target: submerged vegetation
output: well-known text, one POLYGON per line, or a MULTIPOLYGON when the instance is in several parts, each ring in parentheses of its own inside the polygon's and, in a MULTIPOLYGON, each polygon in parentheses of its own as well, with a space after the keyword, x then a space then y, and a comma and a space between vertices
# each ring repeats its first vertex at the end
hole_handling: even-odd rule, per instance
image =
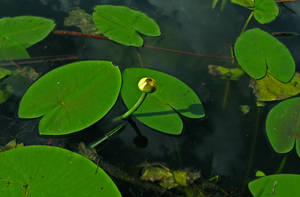
MULTIPOLYGON (((79 132, 101 120, 116 104, 119 94, 128 111, 110 120, 113 127, 102 137, 93 141, 88 145, 80 144, 78 154, 60 147, 38 145, 24 146, 13 141, 0 149, 0 196, 29 196, 38 197, 42 192, 44 196, 54 196, 58 193, 63 196, 106 196, 117 197, 121 195, 117 187, 105 171, 112 176, 116 176, 126 182, 147 188, 163 195, 173 196, 177 194, 168 191, 175 188, 179 195, 191 197, 236 196, 217 185, 218 176, 207 179, 203 178, 199 171, 185 170, 172 170, 162 163, 143 166, 142 174, 138 179, 131 177, 126 173, 109 171, 110 167, 101 162, 94 148, 115 134, 128 124, 133 125, 132 117, 152 129, 168 135, 181 135, 183 127, 182 117, 196 119, 205 117, 204 107, 198 96, 187 84, 168 74, 148 68, 126 68, 121 72, 118 66, 109 61, 99 60, 75 61, 50 71, 41 77, 33 71, 29 72, 22 68, 20 69, 28 79, 36 80, 27 90, 20 102, 18 114, 19 118, 40 118, 39 131, 41 135, 61 136, 79 132)), ((289 153, 296 145, 296 151, 300 158, 299 131, 299 112, 300 102, 299 98, 288 98, 299 94, 299 74, 295 72, 296 66, 293 58, 286 46, 269 33, 258 28, 246 29, 253 16, 261 25, 275 20, 279 13, 277 3, 273 0, 231 0, 232 3, 248 8, 251 12, 232 50, 232 57, 226 58, 232 61, 232 68, 217 65, 209 65, 209 73, 229 81, 237 81, 248 75, 258 103, 279 100, 284 100, 271 109, 266 119, 266 131, 270 144, 276 153, 289 153)), ((31 58, 26 49, 46 38, 51 33, 84 36, 112 41, 125 46, 144 47, 143 36, 160 36, 160 29, 156 22, 144 13, 122 6, 98 5, 91 16, 78 8, 65 20, 65 25, 74 25, 80 28, 82 32, 68 32, 56 30, 54 21, 45 18, 29 16, 5 17, 0 19, 0 60, 11 61, 18 67, 14 60, 31 58)), ((299 184, 299 174, 280 174, 286 160, 284 156, 281 168, 271 176, 259 171, 255 180, 249 182, 248 187, 254 197, 275 197, 296 196, 300 193, 299 184)), ((2 81, 15 73, 10 70, 0 68, 0 103, 4 103, 14 90, 2 81)), ((243 114, 248 113, 250 109, 248 105, 240 105, 243 114)), ((142 146, 148 143, 139 132, 139 138, 143 140, 142 146)), ((172 49, 162 49, 173 52, 180 52, 172 49)), ((222 10, 227 1, 222 0, 222 10)), ((213 0, 213 8, 219 1, 213 0)), ((222 106, 226 108, 226 98, 222 106)), ((250 161, 254 158, 250 154, 250 161)))

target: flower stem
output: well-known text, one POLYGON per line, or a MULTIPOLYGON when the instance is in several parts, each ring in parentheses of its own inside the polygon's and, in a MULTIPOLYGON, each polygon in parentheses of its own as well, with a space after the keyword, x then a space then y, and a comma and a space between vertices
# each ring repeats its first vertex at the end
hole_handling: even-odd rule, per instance
POLYGON ((146 97, 147 93, 143 92, 142 93, 140 97, 133 107, 131 108, 126 112, 124 114, 113 119, 113 122, 125 119, 127 118, 136 111, 143 102, 146 97))
POLYGON ((254 12, 252 10, 249 16, 244 25, 241 33, 243 33, 246 29, 249 23, 253 16, 254 12))
POLYGON ((123 122, 113 129, 105 134, 105 135, 94 142, 88 145, 89 147, 90 148, 94 148, 101 143, 107 139, 111 136, 116 133, 120 130, 125 126, 127 122, 123 122))

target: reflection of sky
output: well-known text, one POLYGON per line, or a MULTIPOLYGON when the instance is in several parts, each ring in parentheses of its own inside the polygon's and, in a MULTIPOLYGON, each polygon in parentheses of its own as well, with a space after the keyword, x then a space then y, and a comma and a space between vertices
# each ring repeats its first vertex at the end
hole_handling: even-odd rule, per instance
MULTIPOLYGON (((241 155, 246 155, 245 150, 249 151, 244 142, 245 137, 244 128, 254 127, 240 123, 244 118, 237 110, 240 104, 253 104, 255 98, 250 93, 247 82, 243 82, 231 89, 229 102, 234 109, 226 112, 220 110, 225 82, 212 77, 207 72, 207 63, 230 65, 230 62, 173 54, 147 49, 140 49, 139 52, 142 56, 145 66, 164 71, 177 77, 192 87, 202 100, 209 115, 206 120, 200 121, 194 120, 188 121, 193 126, 186 126, 184 135, 177 139, 179 148, 185 147, 180 151, 184 159, 193 161, 188 164, 198 166, 209 154, 213 154, 213 172, 220 174, 231 174, 234 169, 242 170, 246 165, 247 157, 240 159, 241 155), (190 140, 194 140, 192 149, 186 145, 190 140), (190 159, 183 156, 189 155, 190 159)), ((145 0, 145 7, 141 6, 141 0, 123 0, 116 1, 102 0, 31 0, 32 12, 42 16, 48 17, 55 13, 55 19, 57 23, 62 24, 62 20, 72 8, 79 6, 91 11, 95 5, 103 3, 123 4, 136 9, 141 9, 158 22, 162 30, 162 36, 158 38, 146 38, 146 44, 213 55, 229 55, 229 49, 239 34, 246 19, 250 13, 247 9, 228 3, 223 12, 219 12, 219 7, 215 10, 210 9, 212 0, 145 0), (32 9, 37 1, 39 8, 32 9), (37 9, 43 7, 42 12, 37 9)), ((126 67, 138 66, 137 49, 122 47, 104 40, 84 39, 74 37, 53 35, 50 38, 60 40, 53 48, 61 49, 63 40, 68 40, 64 47, 71 43, 72 49, 64 48, 63 52, 67 54, 75 48, 77 55, 84 59, 101 59, 112 60, 122 68, 126 67)), ((174 138, 155 132, 139 124, 143 134, 149 138, 149 146, 141 152, 146 154, 139 160, 147 159, 146 153, 151 155, 155 158, 162 158, 166 153, 170 154, 177 150, 174 145, 174 138)), ((249 27, 259 27, 270 32, 285 31, 300 32, 299 15, 295 15, 280 6, 280 15, 274 22, 264 25, 259 25, 254 19, 250 22, 249 27)), ((280 38, 292 52, 297 63, 300 63, 299 49, 300 43, 299 38, 280 38)), ((16 6, 22 0, 1 0, 5 5, 9 7, 10 11, 16 15, 20 10, 29 15, 31 10, 24 10, 16 6)), ((131 142, 135 135, 131 128, 119 135, 127 147, 131 146, 131 142)), ((300 3, 287 3, 290 7, 300 14, 300 3)), ((255 118, 250 115, 250 121, 254 124, 255 118)), ((47 43, 50 48, 54 43, 47 43)), ((262 143, 267 144, 265 138, 262 143)))

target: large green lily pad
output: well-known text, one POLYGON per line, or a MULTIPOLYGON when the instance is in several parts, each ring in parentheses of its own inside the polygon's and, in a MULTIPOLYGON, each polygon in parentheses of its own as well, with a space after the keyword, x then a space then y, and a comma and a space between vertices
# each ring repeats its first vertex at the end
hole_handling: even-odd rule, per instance
POLYGON ((181 133, 183 128, 183 124, 178 112, 183 116, 191 118, 200 118, 204 117, 204 110, 201 102, 195 92, 191 88, 181 81, 174 77, 158 71, 142 68, 126 68, 123 73, 123 85, 121 91, 122 98, 126 106, 130 108, 134 105, 142 93, 138 88, 138 83, 141 78, 146 77, 150 77, 156 80, 157 84, 157 89, 155 92, 148 94, 143 103, 133 115, 140 121, 146 125, 156 130, 169 134, 177 135, 181 133))
POLYGON ((72 63, 53 70, 43 76, 32 85, 27 91, 21 101, 19 109, 19 117, 24 118, 35 118, 43 116, 40 122, 39 127, 40 133, 44 135, 59 135, 71 133, 81 130, 91 125, 102 118, 111 108, 115 103, 118 97, 121 85, 121 75, 118 67, 107 61, 83 61, 72 63))
POLYGON ((145 14, 141 12, 122 6, 102 5, 94 7, 93 19, 96 26, 102 34, 114 41, 124 45, 129 46, 141 47, 143 44, 143 40, 141 36, 136 32, 138 32, 147 36, 160 36, 160 31, 159 27, 154 20, 150 18, 145 14))
POLYGON ((268 23, 272 21, 278 16, 279 12, 278 6, 274 0, 231 0, 231 2, 247 8, 251 10, 253 10, 255 19, 260 23, 263 24, 268 23))
POLYGON ((271 75, 267 73, 268 74, 264 77, 260 79, 256 80, 252 79, 249 86, 253 88, 253 92, 256 96, 257 97, 257 101, 262 102, 269 101, 282 100, 296 95, 300 93, 300 75, 299 73, 295 73, 295 74, 291 81, 284 83, 276 79, 271 75))
POLYGON ((295 63, 293 58, 286 46, 280 42, 270 34, 257 28, 255 28, 247 31, 242 34, 237 40, 235 44, 235 52, 236 58, 238 62, 241 66, 245 72, 255 79, 259 79, 265 76, 268 70, 269 73, 277 79, 283 82, 287 82, 290 81, 294 74, 295 70, 295 63))
POLYGON ((265 176, 252 181, 248 184, 249 189, 254 197, 294 197, 299 196, 300 192, 300 186, 299 188, 300 179, 300 175, 292 174, 277 174, 275 175, 265 176))
POLYGON ((296 143, 296 150, 299 157, 300 157, 300 101, 300 97, 288 99, 278 104, 272 108, 267 117, 266 124, 266 130, 268 138, 275 152, 280 153, 286 153, 292 150, 296 143))
POLYGON ((50 146, 26 146, 13 149, 0 153, 0 196, 7 197, 48 197, 52 196, 59 197, 64 197, 68 196, 77 197, 106 196, 115 197, 120 197, 121 195, 114 183, 102 169, 86 158, 76 153, 61 148, 50 146))

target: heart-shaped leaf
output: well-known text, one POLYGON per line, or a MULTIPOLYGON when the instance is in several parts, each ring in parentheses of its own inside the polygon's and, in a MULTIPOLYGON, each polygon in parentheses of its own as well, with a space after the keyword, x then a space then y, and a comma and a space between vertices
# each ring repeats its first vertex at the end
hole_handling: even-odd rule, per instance
POLYGON ((267 117, 266 124, 266 130, 268 138, 275 152, 280 153, 286 153, 292 150, 296 142, 296 150, 299 157, 300 157, 300 102, 300 98, 292 98, 284 101, 278 104, 272 108, 267 117))
POLYGON ((102 5, 94 7, 93 19, 96 26, 102 34, 108 37, 112 40, 121 44, 128 46, 134 46, 139 47, 143 45, 143 40, 141 36, 136 32, 149 36, 160 36, 160 31, 159 27, 154 20, 150 18, 145 14, 141 12, 122 6, 102 5))
POLYGON ((231 0, 231 2, 247 8, 253 10, 255 19, 260 23, 263 24, 268 23, 272 21, 278 16, 279 12, 278 6, 274 0, 231 0))
POLYGON ((55 23, 51 20, 46 18, 31 16, 21 16, 17 17, 5 17, 0 19, 0 41, 4 38, 11 41, 15 41, 20 44, 24 47, 27 48, 40 41, 46 37, 54 28, 55 27, 55 23))
POLYGON ((21 101, 19 109, 19 117, 24 118, 36 118, 42 116, 39 126, 40 133, 44 135, 59 135, 71 133, 81 130, 91 125, 102 118, 111 108, 115 103, 118 97, 121 85, 121 75, 118 67, 107 61, 82 61, 80 62, 72 63, 53 70, 43 76, 32 85, 27 91, 21 101))
POLYGON ((102 169, 86 158, 76 153, 61 148, 50 146, 26 146, 13 149, 0 153, 0 196, 6 197, 10 196, 17 197, 49 197, 51 196, 62 197, 68 196, 77 197, 106 196, 115 197, 121 197, 121 195, 114 183, 102 169))
POLYGON ((299 181, 300 183, 300 175, 292 174, 278 174, 274 175, 264 176, 255 180, 250 182, 248 185, 249 189, 254 197, 286 197, 299 196, 300 192, 299 181))
POLYGON ((277 79, 283 82, 287 82, 290 81, 294 74, 295 70, 295 63, 293 58, 286 46, 280 42, 270 34, 257 28, 255 28, 247 31, 242 34, 237 40, 235 44, 235 52, 236 58, 238 62, 246 73, 248 73, 252 78, 259 79, 265 76, 267 71, 277 79))
POLYGON ((134 114, 137 119, 149 127, 168 134, 178 135, 182 132, 183 124, 181 119, 178 113, 186 117, 193 118, 199 118, 204 117, 204 110, 201 102, 195 92, 191 88, 181 81, 174 77, 158 71, 142 68, 129 68, 124 70, 123 75, 123 85, 121 91, 122 98, 126 106, 130 108, 134 105, 142 93, 138 88, 138 83, 141 78, 146 77, 150 77, 157 81, 157 89, 154 93, 149 93, 142 104, 134 114))

